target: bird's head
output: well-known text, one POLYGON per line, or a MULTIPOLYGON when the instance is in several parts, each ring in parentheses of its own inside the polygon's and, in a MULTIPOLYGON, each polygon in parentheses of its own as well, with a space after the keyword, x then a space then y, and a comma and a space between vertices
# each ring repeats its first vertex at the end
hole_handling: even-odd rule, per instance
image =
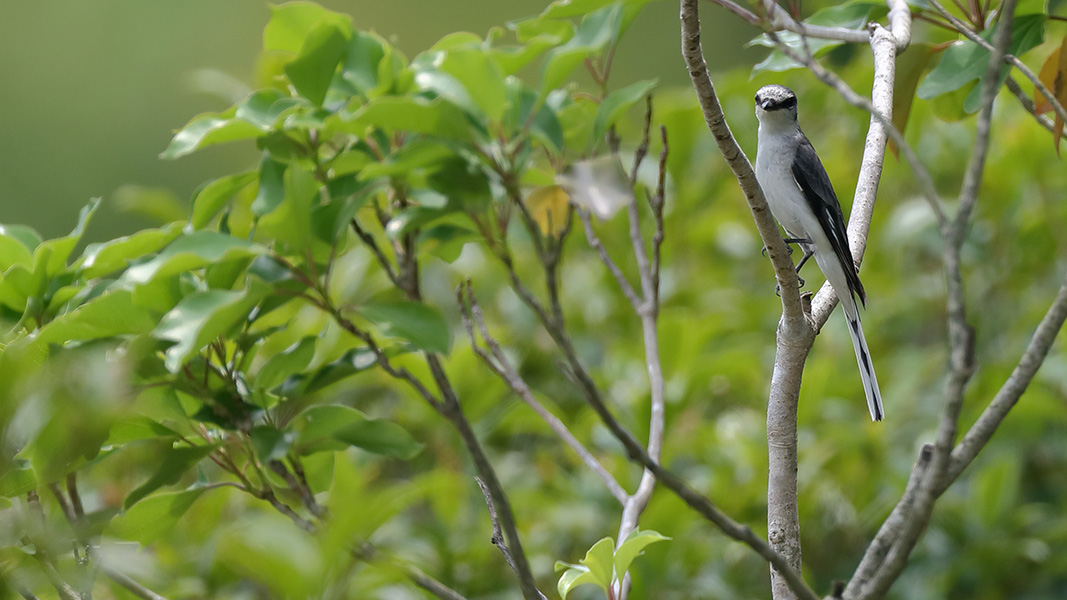
POLYGON ((795 124, 797 119, 797 98, 793 91, 782 85, 772 84, 761 87, 755 94, 755 113, 761 124, 772 126, 791 126, 795 124))

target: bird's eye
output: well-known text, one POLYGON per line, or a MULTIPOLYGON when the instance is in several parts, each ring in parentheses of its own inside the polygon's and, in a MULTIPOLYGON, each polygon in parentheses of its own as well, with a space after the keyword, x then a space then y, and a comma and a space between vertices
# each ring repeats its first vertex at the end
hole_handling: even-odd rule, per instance
POLYGON ((757 93, 754 97, 754 100, 756 104, 759 104, 760 102, 760 98, 758 94, 757 93))
POLYGON ((781 106, 784 108, 793 108, 797 106, 797 99, 795 96, 791 96, 782 101, 781 106))

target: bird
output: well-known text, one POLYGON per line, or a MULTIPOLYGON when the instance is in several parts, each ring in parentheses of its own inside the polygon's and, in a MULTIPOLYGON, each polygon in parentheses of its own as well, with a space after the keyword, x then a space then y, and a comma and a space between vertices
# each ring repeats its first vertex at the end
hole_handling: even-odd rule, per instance
POLYGON ((755 113, 759 123, 755 174, 772 214, 787 234, 786 243, 797 243, 805 252, 797 267, 797 272, 812 256, 839 298, 848 325, 871 418, 875 422, 883 419, 884 411, 878 383, 861 322, 857 300, 865 307, 866 295, 849 248, 845 223, 839 202, 831 182, 813 146, 799 126, 796 94, 785 86, 774 84, 761 87, 755 94, 755 113))

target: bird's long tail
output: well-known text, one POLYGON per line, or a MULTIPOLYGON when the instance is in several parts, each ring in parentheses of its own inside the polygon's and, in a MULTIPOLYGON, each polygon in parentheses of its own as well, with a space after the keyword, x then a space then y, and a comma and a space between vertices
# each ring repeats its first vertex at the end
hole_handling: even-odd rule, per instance
POLYGON ((853 344, 870 414, 873 421, 879 421, 883 419, 884 413, 881 396, 876 376, 864 334, 858 311, 853 303, 850 310, 843 310, 849 326, 849 332, 853 344))

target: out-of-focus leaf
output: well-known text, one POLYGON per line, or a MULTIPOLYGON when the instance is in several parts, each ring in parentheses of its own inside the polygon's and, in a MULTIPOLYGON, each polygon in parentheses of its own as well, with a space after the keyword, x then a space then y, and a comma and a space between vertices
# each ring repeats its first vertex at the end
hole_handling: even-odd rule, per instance
MULTIPOLYGON (((1040 71, 1039 79, 1049 90, 1061 106, 1067 106, 1067 36, 1065 36, 1059 47, 1052 52, 1040 71)), ((1035 112, 1042 114, 1053 111, 1053 104, 1035 87, 1034 100, 1036 107, 1035 112)), ((1054 140, 1054 147, 1058 157, 1060 152, 1059 148, 1064 126, 1064 122, 1057 112, 1054 116, 1053 136, 1054 140)))
POLYGON ((348 16, 328 10, 314 2, 298 1, 270 6, 271 16, 263 32, 263 46, 265 51, 278 51, 295 54, 300 52, 310 31, 318 24, 324 22, 334 25, 344 30, 351 31, 351 22, 348 16))
POLYGON ((591 212, 599 218, 606 221, 633 199, 633 192, 629 185, 629 180, 617 156, 610 154, 574 163, 556 178, 569 194, 572 203, 591 212))
POLYGON ((124 501, 124 507, 128 509, 160 487, 177 483, 186 472, 213 451, 215 447, 206 445, 202 446, 172 448, 168 449, 159 466, 151 477, 142 485, 130 492, 124 501))
POLYGON ((329 20, 322 20, 315 24, 306 35, 301 51, 295 60, 286 65, 285 72, 298 92, 317 106, 321 106, 338 65, 345 54, 348 41, 345 33, 351 31, 351 26, 344 27, 329 20))
POLYGON ((385 96, 375 99, 360 108, 347 120, 340 122, 339 129, 361 136, 365 135, 368 129, 379 129, 387 133, 406 132, 417 133, 461 140, 469 140, 472 136, 471 128, 462 111, 454 104, 442 98, 431 100, 425 98, 408 96, 385 96))
POLYGON ((1005 455, 998 458, 976 474, 972 501, 977 514, 985 526, 991 526, 1004 522, 1018 502, 1020 472, 1019 457, 1012 455, 1005 455))
POLYGON ((313 174, 302 168, 292 166, 283 175, 284 202, 262 216, 257 226, 257 239, 262 239, 266 245, 272 241, 286 243, 291 249, 298 250, 302 254, 309 248, 312 241, 311 218, 319 191, 320 185, 313 174))
POLYGON ((128 281, 139 284, 145 284, 156 278, 194 269, 225 260, 254 257, 265 252, 264 248, 246 240, 211 231, 202 231, 184 235, 178 238, 150 261, 131 267, 124 276, 128 281))
POLYGON ((366 181, 385 176, 403 175, 413 170, 433 165, 440 162, 454 154, 453 150, 444 144, 428 139, 420 139, 409 142, 391 154, 382 162, 369 165, 363 169, 359 176, 360 181, 366 181))
MULTIPOLYGON (((940 61, 921 82, 917 90, 918 98, 929 99, 954 91, 966 84, 982 77, 988 67, 989 52, 976 43, 965 40, 957 42, 944 51, 940 61)), ((1041 15, 1023 15, 1014 19, 1009 53, 1020 55, 1041 42, 1045 17, 1041 15)), ((977 98, 971 102, 969 95, 964 107, 967 112, 974 112, 977 108, 977 98)), ((988 42, 994 37, 996 26, 983 32, 979 35, 988 42)), ((976 95, 980 93, 980 86, 970 92, 976 95)))
MULTIPOLYGON (((858 1, 828 7, 820 10, 804 21, 805 24, 852 29, 860 29, 878 13, 885 12, 885 3, 858 1)), ((779 72, 804 66, 777 50, 777 45, 767 34, 762 34, 752 40, 748 45, 759 45, 774 49, 769 56, 752 69, 753 76, 766 71, 779 72)), ((804 37, 792 32, 781 31, 776 34, 780 42, 800 54, 810 53, 816 57, 821 56, 831 49, 844 43, 839 41, 804 37)))
POLYGON ((31 248, 29 248, 19 239, 8 233, 8 227, 4 226, 0 226, 0 273, 15 264, 20 264, 28 266, 32 264, 32 259, 31 248))
POLYGON ((525 205, 531 216, 537 223, 543 235, 550 236, 556 236, 560 234, 566 223, 566 218, 570 203, 570 198, 563 186, 554 185, 535 188, 526 196, 525 205))
POLYGON ((587 14, 582 20, 574 36, 565 44, 549 52, 543 65, 539 90, 539 98, 543 98, 554 89, 560 86, 568 75, 589 55, 602 49, 615 39, 619 31, 623 11, 621 4, 613 4, 587 14))
POLYGON ((451 332, 443 316, 435 309, 422 303, 414 302, 394 302, 365 305, 360 308, 360 314, 375 324, 384 335, 405 338, 418 348, 427 352, 447 354, 451 344, 451 332))
POLYGON ((170 531, 195 502, 206 491, 203 487, 180 492, 164 493, 155 495, 138 502, 112 521, 108 527, 109 533, 120 539, 136 541, 146 545, 155 541, 170 531))
MULTIPOLYGON (((908 52, 902 54, 897 58, 896 71, 896 78, 894 82, 893 109, 893 123, 898 131, 904 132, 910 115, 911 107, 915 98, 917 85, 935 52, 934 48, 931 44, 923 43, 915 43, 908 47, 908 52)), ((891 139, 888 143, 889 150, 896 156, 898 149, 891 139)))
MULTIPOLYGON (((436 70, 449 75, 461 86, 467 97, 471 99, 479 114, 485 115, 490 121, 497 122, 502 118, 506 103, 505 85, 503 75, 492 56, 481 48, 453 49, 444 53, 443 60, 433 61, 436 70)), ((422 72, 414 78, 417 84, 428 89, 432 89, 448 99, 455 101, 450 95, 451 87, 440 89, 433 85, 425 86, 422 72)), ((464 106, 460 101, 456 101, 457 105, 464 106)))
POLYGON ((376 88, 379 82, 378 75, 379 66, 385 56, 388 44, 374 34, 358 31, 352 35, 348 43, 347 50, 342 69, 342 78, 353 86, 357 92, 364 94, 376 88))
POLYGON ((187 217, 187 207, 171 189, 157 188, 129 184, 125 184, 116 189, 112 197, 112 204, 118 211, 129 214, 141 216, 155 223, 164 224, 176 221, 184 221, 187 217))
POLYGON ((427 183, 430 188, 449 200, 449 206, 453 208, 472 208, 484 206, 491 200, 491 190, 489 178, 481 163, 469 161, 458 157, 450 157, 441 163, 427 179, 427 183))
POLYGON ((12 468, 0 476, 0 497, 11 498, 20 496, 28 492, 36 486, 36 478, 32 469, 28 467, 20 467, 12 468))
POLYGON ((165 353, 165 367, 172 372, 176 372, 203 347, 247 318, 253 307, 267 294, 269 287, 261 282, 257 285, 254 279, 249 289, 240 291, 218 290, 208 290, 191 294, 182 299, 175 308, 165 315, 152 334, 159 339, 175 342, 165 353))
POLYGON ((382 419, 364 419, 352 423, 336 431, 333 436, 337 440, 376 454, 407 460, 412 458, 422 450, 423 445, 415 440, 408 432, 396 423, 382 419))
POLYGON ((194 229, 203 229, 226 204, 231 199, 241 190, 256 180, 256 171, 249 171, 219 178, 209 183, 197 192, 193 201, 193 208, 190 223, 194 229))
POLYGON ((279 460, 285 457, 288 453, 293 441, 296 437, 296 433, 292 431, 284 432, 272 426, 266 425, 257 425, 250 431, 250 438, 257 457, 264 463, 273 460, 279 460))
POLYGON ((640 81, 610 93, 600 104, 593 124, 593 136, 595 140, 600 141, 607 130, 624 111, 647 96, 656 85, 656 80, 640 81))
POLYGON ((326 575, 325 569, 327 564, 314 538, 277 513, 264 513, 243 519, 219 534, 218 554, 229 570, 239 573, 243 580, 257 582, 257 587, 265 590, 269 598, 291 598, 322 597, 330 579, 326 575))
POLYGON ((634 530, 615 552, 613 562, 616 576, 621 578, 628 570, 633 560, 642 554, 644 548, 653 543, 672 539, 652 530, 634 530))

